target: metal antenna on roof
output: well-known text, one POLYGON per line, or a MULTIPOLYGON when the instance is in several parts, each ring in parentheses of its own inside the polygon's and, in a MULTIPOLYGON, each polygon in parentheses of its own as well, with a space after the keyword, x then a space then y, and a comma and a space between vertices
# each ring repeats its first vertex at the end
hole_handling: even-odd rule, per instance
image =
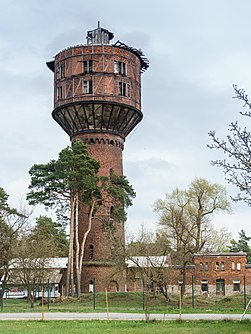
POLYGON ((100 28, 100 21, 98 21, 98 28, 100 28))

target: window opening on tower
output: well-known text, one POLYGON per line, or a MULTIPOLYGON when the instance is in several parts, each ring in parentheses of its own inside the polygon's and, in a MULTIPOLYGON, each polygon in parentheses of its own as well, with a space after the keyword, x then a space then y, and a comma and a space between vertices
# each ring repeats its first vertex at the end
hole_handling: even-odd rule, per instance
POLYGON ((93 84, 92 80, 84 80, 83 85, 83 93, 86 94, 92 94, 93 92, 93 84))
POLYGON ((60 79, 64 77, 65 76, 65 72, 64 67, 61 63, 58 67, 57 75, 57 79, 60 79))
POLYGON ((94 246, 91 244, 89 247, 89 259, 92 260, 94 255, 94 246))
POLYGON ((127 73, 127 67, 125 62, 117 61, 115 61, 114 64, 114 73, 117 74, 126 75, 127 73))
POLYGON ((123 82, 119 82, 119 95, 122 96, 128 96, 128 87, 129 85, 127 83, 123 82))
POLYGON ((57 100, 58 100, 62 99, 63 95, 62 97, 62 86, 58 86, 60 87, 57 87, 57 100))
POLYGON ((93 61, 91 60, 87 60, 85 61, 84 62, 84 68, 83 72, 85 73, 89 73, 93 72, 93 61))
POLYGON ((110 209, 110 219, 114 219, 114 206, 111 206, 110 209))

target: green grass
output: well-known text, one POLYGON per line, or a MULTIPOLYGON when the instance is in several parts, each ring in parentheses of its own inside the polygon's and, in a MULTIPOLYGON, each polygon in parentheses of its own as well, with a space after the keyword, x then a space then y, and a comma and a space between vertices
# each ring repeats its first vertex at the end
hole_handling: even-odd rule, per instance
POLYGON ((112 334, 122 333, 133 334, 164 333, 172 334, 176 333, 183 334, 198 333, 209 334, 213 333, 230 334, 234 333, 242 334, 251 333, 251 323, 247 321, 240 322, 222 321, 184 321, 170 321, 166 322, 152 321, 148 322, 138 321, 0 321, 0 330, 1 334, 11 334, 15 333, 22 334, 22 333, 29 334, 45 334, 49 333, 58 334, 64 334, 69 333, 74 334, 78 333, 99 334, 107 333, 112 334))
MULTIPOLYGON (((208 298, 201 296, 197 296, 195 300, 195 308, 192 308, 192 303, 191 296, 184 299, 182 313, 243 313, 243 295, 236 295, 234 296, 226 297, 208 298)), ((109 293, 108 299, 109 301, 109 312, 122 312, 143 313, 143 302, 142 293, 109 293)), ((93 312, 93 294, 83 294, 79 300, 75 298, 68 298, 61 301, 50 303, 49 311, 46 304, 45 306, 45 312, 93 312)), ((173 296, 170 302, 166 302, 163 296, 149 295, 145 294, 145 307, 147 307, 149 313, 179 313, 178 300, 178 296, 173 296)), ((36 301, 33 311, 30 307, 26 300, 18 300, 11 299, 3 301, 3 312, 28 312, 32 311, 37 312, 41 312, 41 301, 36 301)), ((105 293, 96 293, 96 305, 95 312, 105 312, 106 308, 105 293)), ((247 296, 247 302, 251 297, 251 296, 247 296)), ((247 311, 250 313, 251 309, 247 311)))

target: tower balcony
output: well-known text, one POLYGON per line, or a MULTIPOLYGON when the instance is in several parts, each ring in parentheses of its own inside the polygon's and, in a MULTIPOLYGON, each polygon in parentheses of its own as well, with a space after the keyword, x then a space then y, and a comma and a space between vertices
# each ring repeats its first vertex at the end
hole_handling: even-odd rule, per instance
POLYGON ((52 115, 54 119, 64 130, 71 138, 78 134, 87 133, 108 133, 120 136, 124 139, 142 119, 143 115, 141 111, 125 104, 119 103, 114 103, 106 101, 83 101, 63 105, 54 109, 52 115))

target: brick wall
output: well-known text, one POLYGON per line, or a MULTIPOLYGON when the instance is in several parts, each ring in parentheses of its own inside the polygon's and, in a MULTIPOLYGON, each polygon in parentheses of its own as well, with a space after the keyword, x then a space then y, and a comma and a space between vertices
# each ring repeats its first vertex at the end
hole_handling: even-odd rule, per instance
POLYGON ((127 104, 140 110, 141 106, 141 78, 140 73, 141 67, 139 58, 131 52, 119 47, 108 45, 83 45, 70 48, 59 53, 55 58, 54 94, 55 108, 67 103, 90 100, 98 100, 115 102, 127 104), (114 61, 126 62, 127 66, 127 71, 126 76, 118 73, 114 73, 114 61), (83 94, 83 80, 93 80, 93 94, 83 94), (121 80, 129 85, 128 97, 119 96, 119 83, 121 80), (84 73, 84 60, 93 60, 93 71, 90 73, 84 73), (57 100, 57 91, 58 87, 62 87, 62 99, 57 100), (63 69, 63 76, 58 75, 61 66, 63 69))

